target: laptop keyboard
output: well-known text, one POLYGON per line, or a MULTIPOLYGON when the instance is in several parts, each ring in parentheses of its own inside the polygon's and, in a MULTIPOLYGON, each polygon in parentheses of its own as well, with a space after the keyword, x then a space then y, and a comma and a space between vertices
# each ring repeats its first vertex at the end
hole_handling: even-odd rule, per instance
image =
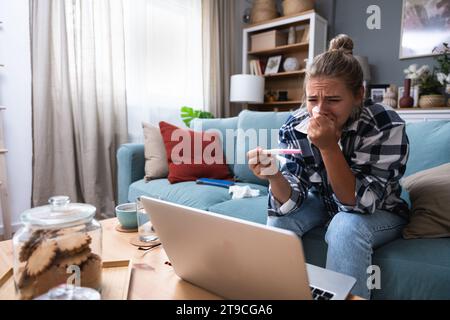
POLYGON ((333 293, 316 288, 311 286, 312 287, 310 287, 313 298, 313 300, 331 300, 334 295, 333 293))

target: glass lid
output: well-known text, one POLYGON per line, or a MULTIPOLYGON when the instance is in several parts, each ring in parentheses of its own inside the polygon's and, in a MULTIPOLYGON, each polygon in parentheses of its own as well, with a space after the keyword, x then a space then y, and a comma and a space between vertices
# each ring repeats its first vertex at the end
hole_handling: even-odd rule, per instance
POLYGON ((48 228, 65 227, 90 222, 95 215, 96 209, 93 205, 78 203, 70 203, 70 198, 67 196, 56 196, 49 199, 49 205, 33 208, 25 211, 21 216, 21 221, 26 224, 36 227, 48 228))

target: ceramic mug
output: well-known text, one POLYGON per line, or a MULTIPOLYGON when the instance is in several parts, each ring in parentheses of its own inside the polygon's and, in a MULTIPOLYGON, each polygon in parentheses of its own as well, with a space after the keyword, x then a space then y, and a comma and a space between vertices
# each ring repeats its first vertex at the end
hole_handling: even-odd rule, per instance
POLYGON ((118 219, 123 229, 137 229, 138 225, 137 218, 136 203, 128 203, 119 205, 115 208, 115 212, 118 219))

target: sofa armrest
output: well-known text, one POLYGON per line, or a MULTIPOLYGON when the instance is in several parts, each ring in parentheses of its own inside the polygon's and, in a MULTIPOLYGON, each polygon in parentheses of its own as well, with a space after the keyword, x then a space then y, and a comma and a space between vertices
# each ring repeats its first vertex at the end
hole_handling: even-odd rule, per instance
POLYGON ((145 174, 145 167, 144 144, 125 144, 120 146, 119 150, 117 152, 118 176, 118 200, 119 204, 128 202, 128 197, 129 187, 132 183, 136 181, 144 178, 145 174))

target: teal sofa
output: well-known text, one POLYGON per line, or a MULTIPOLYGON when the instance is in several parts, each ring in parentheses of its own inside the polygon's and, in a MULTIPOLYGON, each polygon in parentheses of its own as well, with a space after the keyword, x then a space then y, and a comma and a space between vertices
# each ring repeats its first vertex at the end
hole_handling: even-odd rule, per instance
MULTIPOLYGON (((229 165, 236 178, 240 180, 242 185, 247 185, 260 190, 261 197, 236 200, 232 200, 227 189, 213 186, 198 185, 193 182, 185 182, 171 185, 167 179, 154 180, 148 183, 144 181, 144 146, 140 144, 126 144, 121 146, 117 153, 118 165, 118 190, 120 203, 133 202, 138 196, 145 195, 184 205, 254 222, 265 224, 267 215, 268 191, 266 182, 260 180, 253 175, 246 164, 229 165)), ((399 239, 374 250, 373 263, 381 268, 381 290, 373 290, 372 299, 450 299, 450 237, 440 239, 419 239, 409 240, 399 239)), ((191 128, 204 130, 213 129, 222 132, 224 151, 227 144, 235 146, 242 153, 255 146, 250 146, 246 137, 246 130, 251 129, 263 130, 257 143, 264 146, 266 140, 271 148, 276 147, 276 138, 278 130, 288 117, 289 113, 258 112, 244 111, 237 117, 224 119, 193 120, 191 128), (236 136, 230 136, 226 134, 226 129, 241 129, 236 136), (271 138, 275 132, 275 140, 271 138)), ((416 172, 450 162, 450 122, 442 121, 407 123, 407 133, 410 140, 411 151, 405 177, 416 172)), ((309 263, 324 267, 326 260, 327 245, 324 240, 325 228, 317 228, 304 235, 303 241, 306 258, 309 263)), ((227 160, 236 159, 237 155, 226 154, 227 160)), ((402 196, 409 202, 408 196, 405 191, 402 196)))

